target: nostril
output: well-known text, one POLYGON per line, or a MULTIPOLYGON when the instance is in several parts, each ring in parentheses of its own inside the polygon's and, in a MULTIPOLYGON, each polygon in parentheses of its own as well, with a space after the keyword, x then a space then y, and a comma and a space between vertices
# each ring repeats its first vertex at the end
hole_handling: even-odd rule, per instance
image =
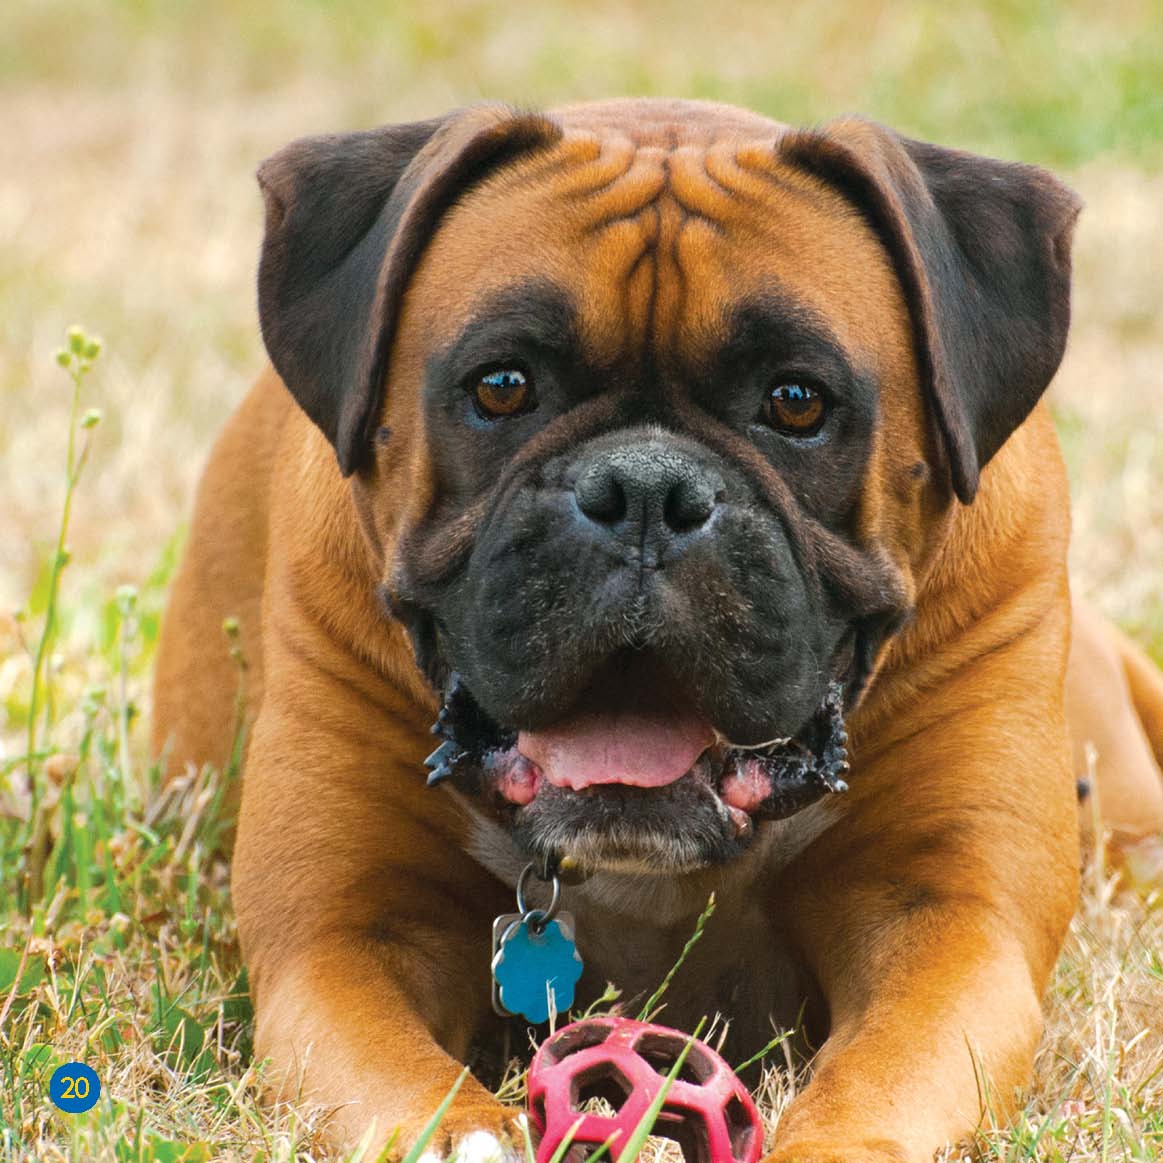
POLYGON ((625 492, 620 482, 613 473, 606 471, 601 464, 592 466, 581 475, 574 486, 574 490, 578 505, 582 512, 592 520, 606 524, 616 524, 625 519, 627 512, 627 500, 625 492))
POLYGON ((680 533, 692 531, 705 525, 713 513, 719 498, 711 482, 701 477, 684 477, 673 484, 668 493, 664 504, 663 517, 667 525, 672 531, 680 533))

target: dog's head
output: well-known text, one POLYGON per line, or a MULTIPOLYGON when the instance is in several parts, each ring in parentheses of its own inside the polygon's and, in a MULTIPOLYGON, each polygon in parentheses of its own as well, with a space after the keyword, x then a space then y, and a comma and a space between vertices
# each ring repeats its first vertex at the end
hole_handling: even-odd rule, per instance
POLYGON ((293 144, 260 171, 269 216, 259 284, 264 340, 287 387, 333 444, 369 537, 382 554, 385 606, 407 626, 420 667, 449 702, 446 755, 463 760, 530 852, 572 853, 588 864, 688 867, 730 857, 749 841, 754 816, 791 810, 826 789, 843 742, 836 706, 854 703, 885 641, 908 613, 932 528, 954 498, 970 503, 983 467, 1035 405, 1060 361, 1069 319, 1069 241, 1078 204, 1046 172, 920 144, 858 119, 800 133, 740 110, 689 102, 613 102, 533 115, 487 105, 434 121, 293 144))

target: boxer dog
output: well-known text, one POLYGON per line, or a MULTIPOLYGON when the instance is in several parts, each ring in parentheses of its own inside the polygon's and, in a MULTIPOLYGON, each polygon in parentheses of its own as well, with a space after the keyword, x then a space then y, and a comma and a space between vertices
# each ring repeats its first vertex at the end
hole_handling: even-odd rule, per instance
MULTIPOLYGON (((685 1029, 714 1012, 729 1020, 725 1053, 737 1062, 798 1021, 814 1059, 812 1079, 781 1118, 770 1161, 919 1161, 978 1126, 985 1100, 1003 1116, 1028 1080, 1041 1026, 1040 1001, 1077 899, 1080 833, 1064 692, 1071 624, 1067 481, 1043 395, 1066 345, 1076 196, 1047 172, 913 141, 859 118, 804 132, 719 104, 645 100, 576 105, 541 114, 486 104, 425 122, 294 142, 258 171, 267 211, 258 290, 263 336, 273 364, 229 422, 210 459, 164 632, 157 672, 155 740, 172 765, 225 758, 237 681, 220 632, 225 615, 240 618, 252 715, 234 857, 234 903, 256 1008, 256 1048, 274 1092, 325 1106, 335 1141, 412 1142, 463 1069, 500 1044, 506 1024, 490 1010, 490 932, 524 866, 575 874, 563 891, 585 967, 580 1004, 613 981, 631 1003, 659 984, 713 889, 719 909, 668 993, 665 1021, 685 1029), (442 712, 434 789, 423 766, 442 712)), ((1114 824, 1133 837, 1163 828, 1163 681, 1134 649, 1084 617, 1070 687, 1101 753, 1119 755, 1114 824)), ((514 1113, 473 1079, 461 1088, 430 1150, 477 1158, 512 1151, 514 1113)))

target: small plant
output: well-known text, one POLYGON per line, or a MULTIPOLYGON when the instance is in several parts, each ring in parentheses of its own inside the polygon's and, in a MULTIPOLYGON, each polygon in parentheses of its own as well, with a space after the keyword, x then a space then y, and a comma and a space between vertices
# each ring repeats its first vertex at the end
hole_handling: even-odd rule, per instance
POLYGON ((101 339, 89 336, 80 326, 73 326, 67 333, 67 345, 56 352, 56 361, 70 379, 72 391, 65 472, 65 491, 55 550, 51 560, 46 611, 33 662, 27 726, 26 768, 30 806, 28 834, 25 841, 20 893, 25 909, 42 898, 44 887, 44 873, 48 850, 47 819, 42 782, 39 777, 41 761, 47 757, 52 713, 52 677, 49 662, 58 631, 57 607, 62 573, 69 561, 67 540, 73 497, 90 453, 92 431, 101 421, 101 411, 91 408, 80 414, 83 384, 102 351, 101 339), (78 450, 78 434, 82 440, 78 450))
MULTIPOLYGON (((57 358, 72 387, 63 500, 52 553, 23 622, 44 617, 28 650, 28 697, 13 716, 23 747, 0 768, 0 894, 7 905, 0 938, 0 1158, 13 1159, 203 1160, 218 1155, 209 1139, 225 1111, 258 1112, 262 1066, 250 1064, 251 1012, 230 914, 224 864, 218 856, 223 776, 210 769, 180 774, 164 787, 133 736, 139 719, 135 691, 156 638, 156 607, 172 566, 172 546, 143 589, 121 585, 112 597, 91 599, 79 621, 61 602, 73 500, 87 464, 100 414, 84 402, 101 343, 74 327, 57 358), (83 1118, 63 1115, 49 1101, 49 1077, 69 1060, 91 1065, 104 1085, 97 1107, 83 1118), (92 640, 73 642, 77 625, 88 626, 92 640)), ((313 1132, 301 1118, 257 1119, 257 1136, 269 1139, 271 1126, 295 1126, 294 1138, 305 1142, 313 1132)), ((228 630, 241 676, 245 661, 228 630)))
POLYGON ((708 896, 708 900, 696 922, 695 928, 685 944, 674 964, 667 973, 659 986, 642 1007, 638 1015, 638 1021, 652 1022, 662 1007, 662 1000, 672 982, 696 944, 701 940, 707 923, 715 912, 715 895, 712 891, 708 896))

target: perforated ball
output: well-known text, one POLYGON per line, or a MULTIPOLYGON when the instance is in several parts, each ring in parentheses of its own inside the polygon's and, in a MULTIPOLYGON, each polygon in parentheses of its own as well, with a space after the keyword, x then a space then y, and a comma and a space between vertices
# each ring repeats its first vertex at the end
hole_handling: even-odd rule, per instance
MULTIPOLYGON (((665 1079, 687 1043, 687 1036, 668 1027, 616 1017, 586 1019, 564 1027, 542 1044, 529 1070, 528 1089, 531 1118, 541 1135, 536 1163, 546 1163, 578 1120, 573 1142, 593 1150, 616 1134, 609 1155, 614 1159, 665 1083, 665 1079), (592 1111, 594 1099, 602 1099, 615 1111, 611 1116, 592 1111)), ((677 1141, 687 1163, 756 1163, 762 1150, 762 1125, 751 1095, 724 1060, 705 1044, 695 1040, 665 1099, 652 1133, 677 1141)))

